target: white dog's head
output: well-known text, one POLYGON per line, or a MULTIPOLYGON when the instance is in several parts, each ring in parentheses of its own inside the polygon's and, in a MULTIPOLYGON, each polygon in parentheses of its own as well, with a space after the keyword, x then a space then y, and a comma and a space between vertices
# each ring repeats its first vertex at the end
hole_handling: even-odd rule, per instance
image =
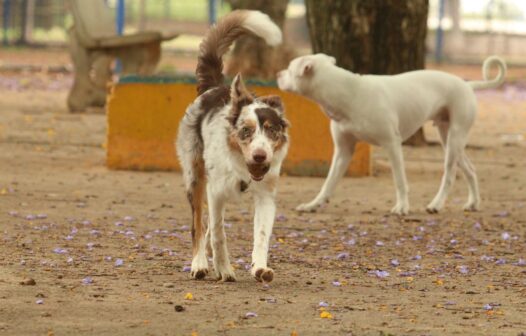
POLYGON ((322 68, 328 65, 333 67, 336 63, 335 58, 321 53, 312 55, 298 57, 291 61, 287 69, 279 72, 277 75, 277 80, 279 88, 284 91, 288 91, 298 93, 305 93, 311 78, 317 74, 322 68))

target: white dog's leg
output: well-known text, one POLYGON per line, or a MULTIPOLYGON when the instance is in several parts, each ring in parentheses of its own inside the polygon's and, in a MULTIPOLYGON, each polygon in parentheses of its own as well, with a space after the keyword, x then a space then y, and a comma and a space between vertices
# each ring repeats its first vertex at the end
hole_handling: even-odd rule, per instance
POLYGON ((439 190, 435 197, 427 207, 426 210, 430 213, 437 213, 444 205, 448 194, 453 184, 456 177, 456 167, 465 144, 464 139, 465 135, 463 136, 460 131, 454 131, 451 127, 448 133, 445 151, 445 159, 444 172, 439 190))
POLYGON ((255 199, 254 237, 254 243, 252 255, 252 266, 251 273, 258 281, 267 282, 271 282, 273 279, 273 270, 267 267, 267 262, 269 243, 275 216, 276 208, 273 193, 266 192, 263 194, 256 194, 255 199))
POLYGON ((327 202, 332 195, 336 186, 346 172, 355 149, 356 140, 354 137, 344 134, 339 130, 336 122, 331 120, 330 127, 334 145, 334 151, 330 168, 327 178, 317 196, 310 202, 299 205, 295 210, 300 211, 310 212, 314 211, 323 204, 327 202))
MULTIPOLYGON (((474 167, 467 156, 464 149, 463 150, 459 157, 458 163, 465 177, 468 184, 468 199, 467 203, 462 207, 467 211, 475 211, 479 210, 480 204, 480 197, 478 183, 478 179, 474 167)), ((443 147, 446 149, 449 124, 443 124, 438 126, 438 128, 443 147)))
POLYGON ((467 211, 478 211, 480 207, 480 197, 477 176, 474 167, 471 163, 465 152, 463 152, 459 159, 459 166, 463 172, 468 184, 468 188, 469 194, 467 203, 462 207, 467 211))
POLYGON ((213 263, 218 280, 227 281, 234 281, 236 280, 234 272, 229 259, 223 222, 225 201, 223 195, 213 194, 210 184, 207 187, 208 204, 209 214, 209 227, 213 257, 213 263))
POLYGON ((396 205, 392 208, 391 212, 400 215, 406 215, 409 211, 409 206, 408 193, 409 189, 406 177, 405 170, 402 147, 401 141, 396 140, 391 143, 383 146, 386 150, 391 164, 393 177, 396 189, 396 205))

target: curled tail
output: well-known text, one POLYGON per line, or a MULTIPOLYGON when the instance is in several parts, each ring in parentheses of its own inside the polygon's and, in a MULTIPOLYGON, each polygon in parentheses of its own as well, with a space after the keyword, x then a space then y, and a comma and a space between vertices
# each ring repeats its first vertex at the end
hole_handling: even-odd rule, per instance
POLYGON ((222 58, 236 39, 245 34, 252 34, 261 37, 271 46, 275 46, 281 43, 282 39, 282 33, 278 26, 265 14, 259 11, 245 10, 236 10, 223 17, 215 26, 210 29, 201 43, 199 49, 198 64, 196 70, 198 96, 201 95, 209 89, 223 84, 223 63, 222 58))
POLYGON ((480 89, 495 88, 503 84, 505 79, 507 68, 505 61, 501 58, 497 56, 489 56, 484 62, 482 68, 484 81, 472 81, 468 82, 473 89, 480 89), (498 66, 499 70, 497 77, 493 79, 489 79, 489 73, 490 69, 494 64, 498 66))

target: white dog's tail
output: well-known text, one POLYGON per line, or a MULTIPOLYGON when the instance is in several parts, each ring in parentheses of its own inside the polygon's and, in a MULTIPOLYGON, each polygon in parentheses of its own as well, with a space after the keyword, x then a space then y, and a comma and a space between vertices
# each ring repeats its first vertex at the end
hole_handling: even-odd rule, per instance
POLYGON ((198 96, 210 89, 223 84, 223 76, 222 72, 223 66, 222 56, 227 52, 229 48, 235 41, 239 37, 246 34, 252 34, 261 37, 271 46, 275 46, 281 43, 282 39, 282 33, 278 26, 265 14, 259 11, 247 10, 236 10, 223 17, 217 24, 210 29, 201 43, 199 53, 196 71, 198 96))
POLYGON ((497 56, 490 56, 484 61, 482 69, 484 81, 471 81, 467 83, 474 89, 482 89, 495 88, 503 84, 505 79, 507 68, 505 61, 501 58, 497 56), (497 65, 499 69, 499 72, 496 78, 492 79, 489 79, 489 73, 490 69, 493 64, 497 65))

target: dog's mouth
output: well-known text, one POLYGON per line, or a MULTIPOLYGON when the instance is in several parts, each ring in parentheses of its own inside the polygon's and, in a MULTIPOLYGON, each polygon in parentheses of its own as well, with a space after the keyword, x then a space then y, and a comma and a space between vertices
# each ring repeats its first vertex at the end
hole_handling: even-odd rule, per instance
POLYGON ((267 164, 247 164, 248 169, 252 179, 256 181, 261 181, 269 170, 271 165, 267 164))

